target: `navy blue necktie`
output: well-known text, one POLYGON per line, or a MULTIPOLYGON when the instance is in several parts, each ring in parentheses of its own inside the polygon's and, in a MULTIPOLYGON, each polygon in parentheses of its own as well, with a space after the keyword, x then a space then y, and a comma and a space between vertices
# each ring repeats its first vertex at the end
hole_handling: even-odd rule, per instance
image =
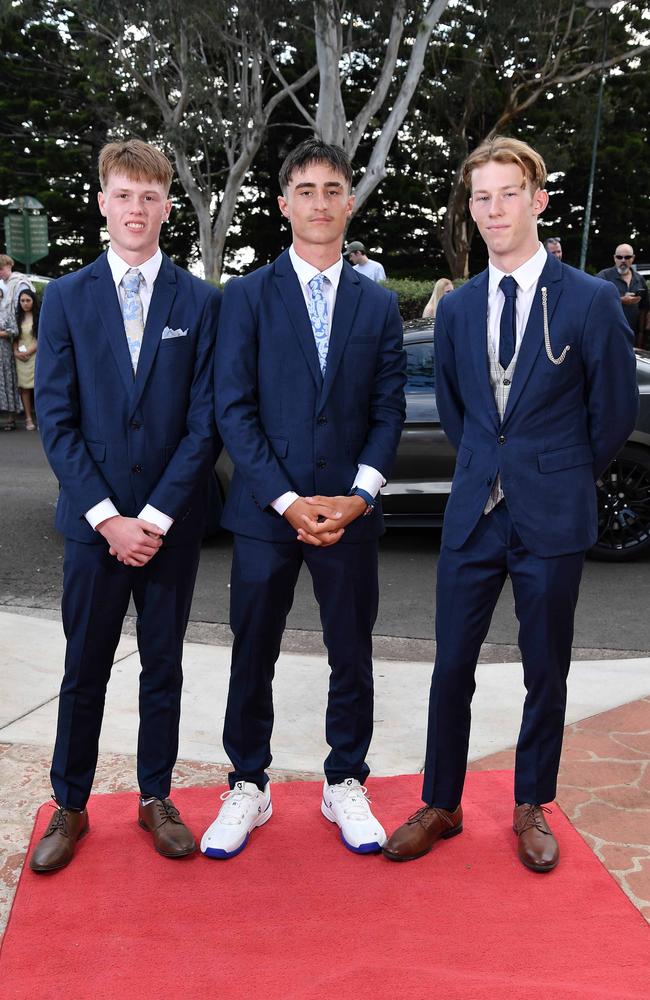
POLYGON ((503 276, 499 286, 505 297, 500 323, 499 362, 503 369, 507 369, 515 353, 516 335, 516 297, 518 285, 516 281, 511 275, 503 276))

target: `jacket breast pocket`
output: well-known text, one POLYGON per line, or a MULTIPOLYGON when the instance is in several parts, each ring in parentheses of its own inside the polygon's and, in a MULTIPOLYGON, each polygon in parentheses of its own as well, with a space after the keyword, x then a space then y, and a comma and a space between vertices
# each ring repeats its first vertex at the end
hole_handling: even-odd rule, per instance
POLYGON ((550 473, 572 468, 593 464, 593 454, 590 446, 586 444, 579 444, 543 453, 538 455, 538 468, 541 473, 550 473))

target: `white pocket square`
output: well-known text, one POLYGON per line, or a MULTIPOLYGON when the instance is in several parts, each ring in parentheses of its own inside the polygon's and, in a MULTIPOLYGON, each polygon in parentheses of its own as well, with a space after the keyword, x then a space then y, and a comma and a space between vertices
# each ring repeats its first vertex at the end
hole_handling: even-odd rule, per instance
POLYGON ((179 329, 174 330, 168 327, 165 327, 162 333, 161 339, 163 340, 181 337, 184 337, 188 335, 188 329, 185 330, 179 329))

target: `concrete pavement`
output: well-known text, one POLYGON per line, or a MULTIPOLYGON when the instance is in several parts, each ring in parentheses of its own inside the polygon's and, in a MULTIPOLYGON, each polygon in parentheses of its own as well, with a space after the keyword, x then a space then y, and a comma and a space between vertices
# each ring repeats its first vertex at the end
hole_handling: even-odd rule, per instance
MULTIPOLYGON (((560 778, 559 802, 571 819, 574 810, 577 826, 641 910, 650 917, 650 658, 576 660, 571 668, 563 769, 570 764, 569 783, 560 778), (632 832, 621 842, 624 817, 633 816, 632 832), (608 790, 615 788, 613 803, 607 801, 608 790), (633 734, 619 739, 628 724, 633 734)), ((5 923, 37 806, 49 796, 47 773, 54 734, 65 641, 59 621, 0 610, 0 646, 3 654, 0 681, 0 886, 0 933, 5 923)), ((325 650, 321 653, 283 652, 277 666, 275 685, 276 716, 273 745, 275 779, 320 776, 327 749, 323 730, 328 678, 325 650)), ((221 739, 230 660, 230 647, 188 642, 185 649, 183 706, 177 783, 206 784, 222 782, 228 766, 221 739)), ((422 768, 431 662, 375 659, 375 734, 368 759, 373 773, 383 775, 416 772, 422 768)), ((478 668, 470 754, 473 766, 512 766, 512 747, 516 741, 524 693, 519 663, 481 663, 478 668)), ((139 662, 134 636, 124 635, 120 644, 108 693, 96 791, 136 788, 134 758, 137 735, 137 693, 139 662)))

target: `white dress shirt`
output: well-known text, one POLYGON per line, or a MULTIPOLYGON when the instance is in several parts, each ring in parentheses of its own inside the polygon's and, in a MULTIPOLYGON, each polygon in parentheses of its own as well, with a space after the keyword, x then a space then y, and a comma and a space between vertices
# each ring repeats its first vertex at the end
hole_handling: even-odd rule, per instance
MULTIPOLYGON (((143 323, 146 323, 155 281, 162 263, 162 253, 159 247, 155 254, 137 267, 144 279, 140 286, 140 295, 143 311, 143 323)), ((109 246, 107 253, 107 259, 116 288, 116 292, 121 305, 124 301, 125 292, 121 285, 122 278, 132 266, 126 262, 109 246)), ((94 530, 99 524, 113 516, 119 516, 119 512, 110 498, 105 498, 86 512, 85 517, 94 530)), ((156 525, 166 534, 174 522, 172 518, 148 504, 140 512, 139 517, 156 525)))
MULTIPOLYGON (((309 283, 314 276, 321 273, 327 277, 329 281, 323 285, 323 293, 326 298, 330 328, 336 301, 336 296, 343 266, 343 260, 342 256, 332 265, 322 272, 318 268, 299 257, 292 244, 289 251, 290 260, 298 279, 307 306, 309 309, 309 294, 308 287, 309 283)), ((357 474, 351 488, 359 487, 374 497, 385 483, 381 473, 368 465, 360 464, 357 474)), ((295 500, 299 499, 299 495, 293 491, 288 491, 272 502, 271 505, 281 516, 295 500)))
MULTIPOLYGON (((535 254, 511 273, 518 286, 516 301, 516 333, 515 356, 517 356, 525 330, 539 278, 548 258, 547 252, 540 242, 535 254)), ((502 272, 489 261, 489 274, 487 332, 488 337, 491 342, 496 357, 499 357, 500 323, 505 297, 498 285, 507 272, 502 272)))

